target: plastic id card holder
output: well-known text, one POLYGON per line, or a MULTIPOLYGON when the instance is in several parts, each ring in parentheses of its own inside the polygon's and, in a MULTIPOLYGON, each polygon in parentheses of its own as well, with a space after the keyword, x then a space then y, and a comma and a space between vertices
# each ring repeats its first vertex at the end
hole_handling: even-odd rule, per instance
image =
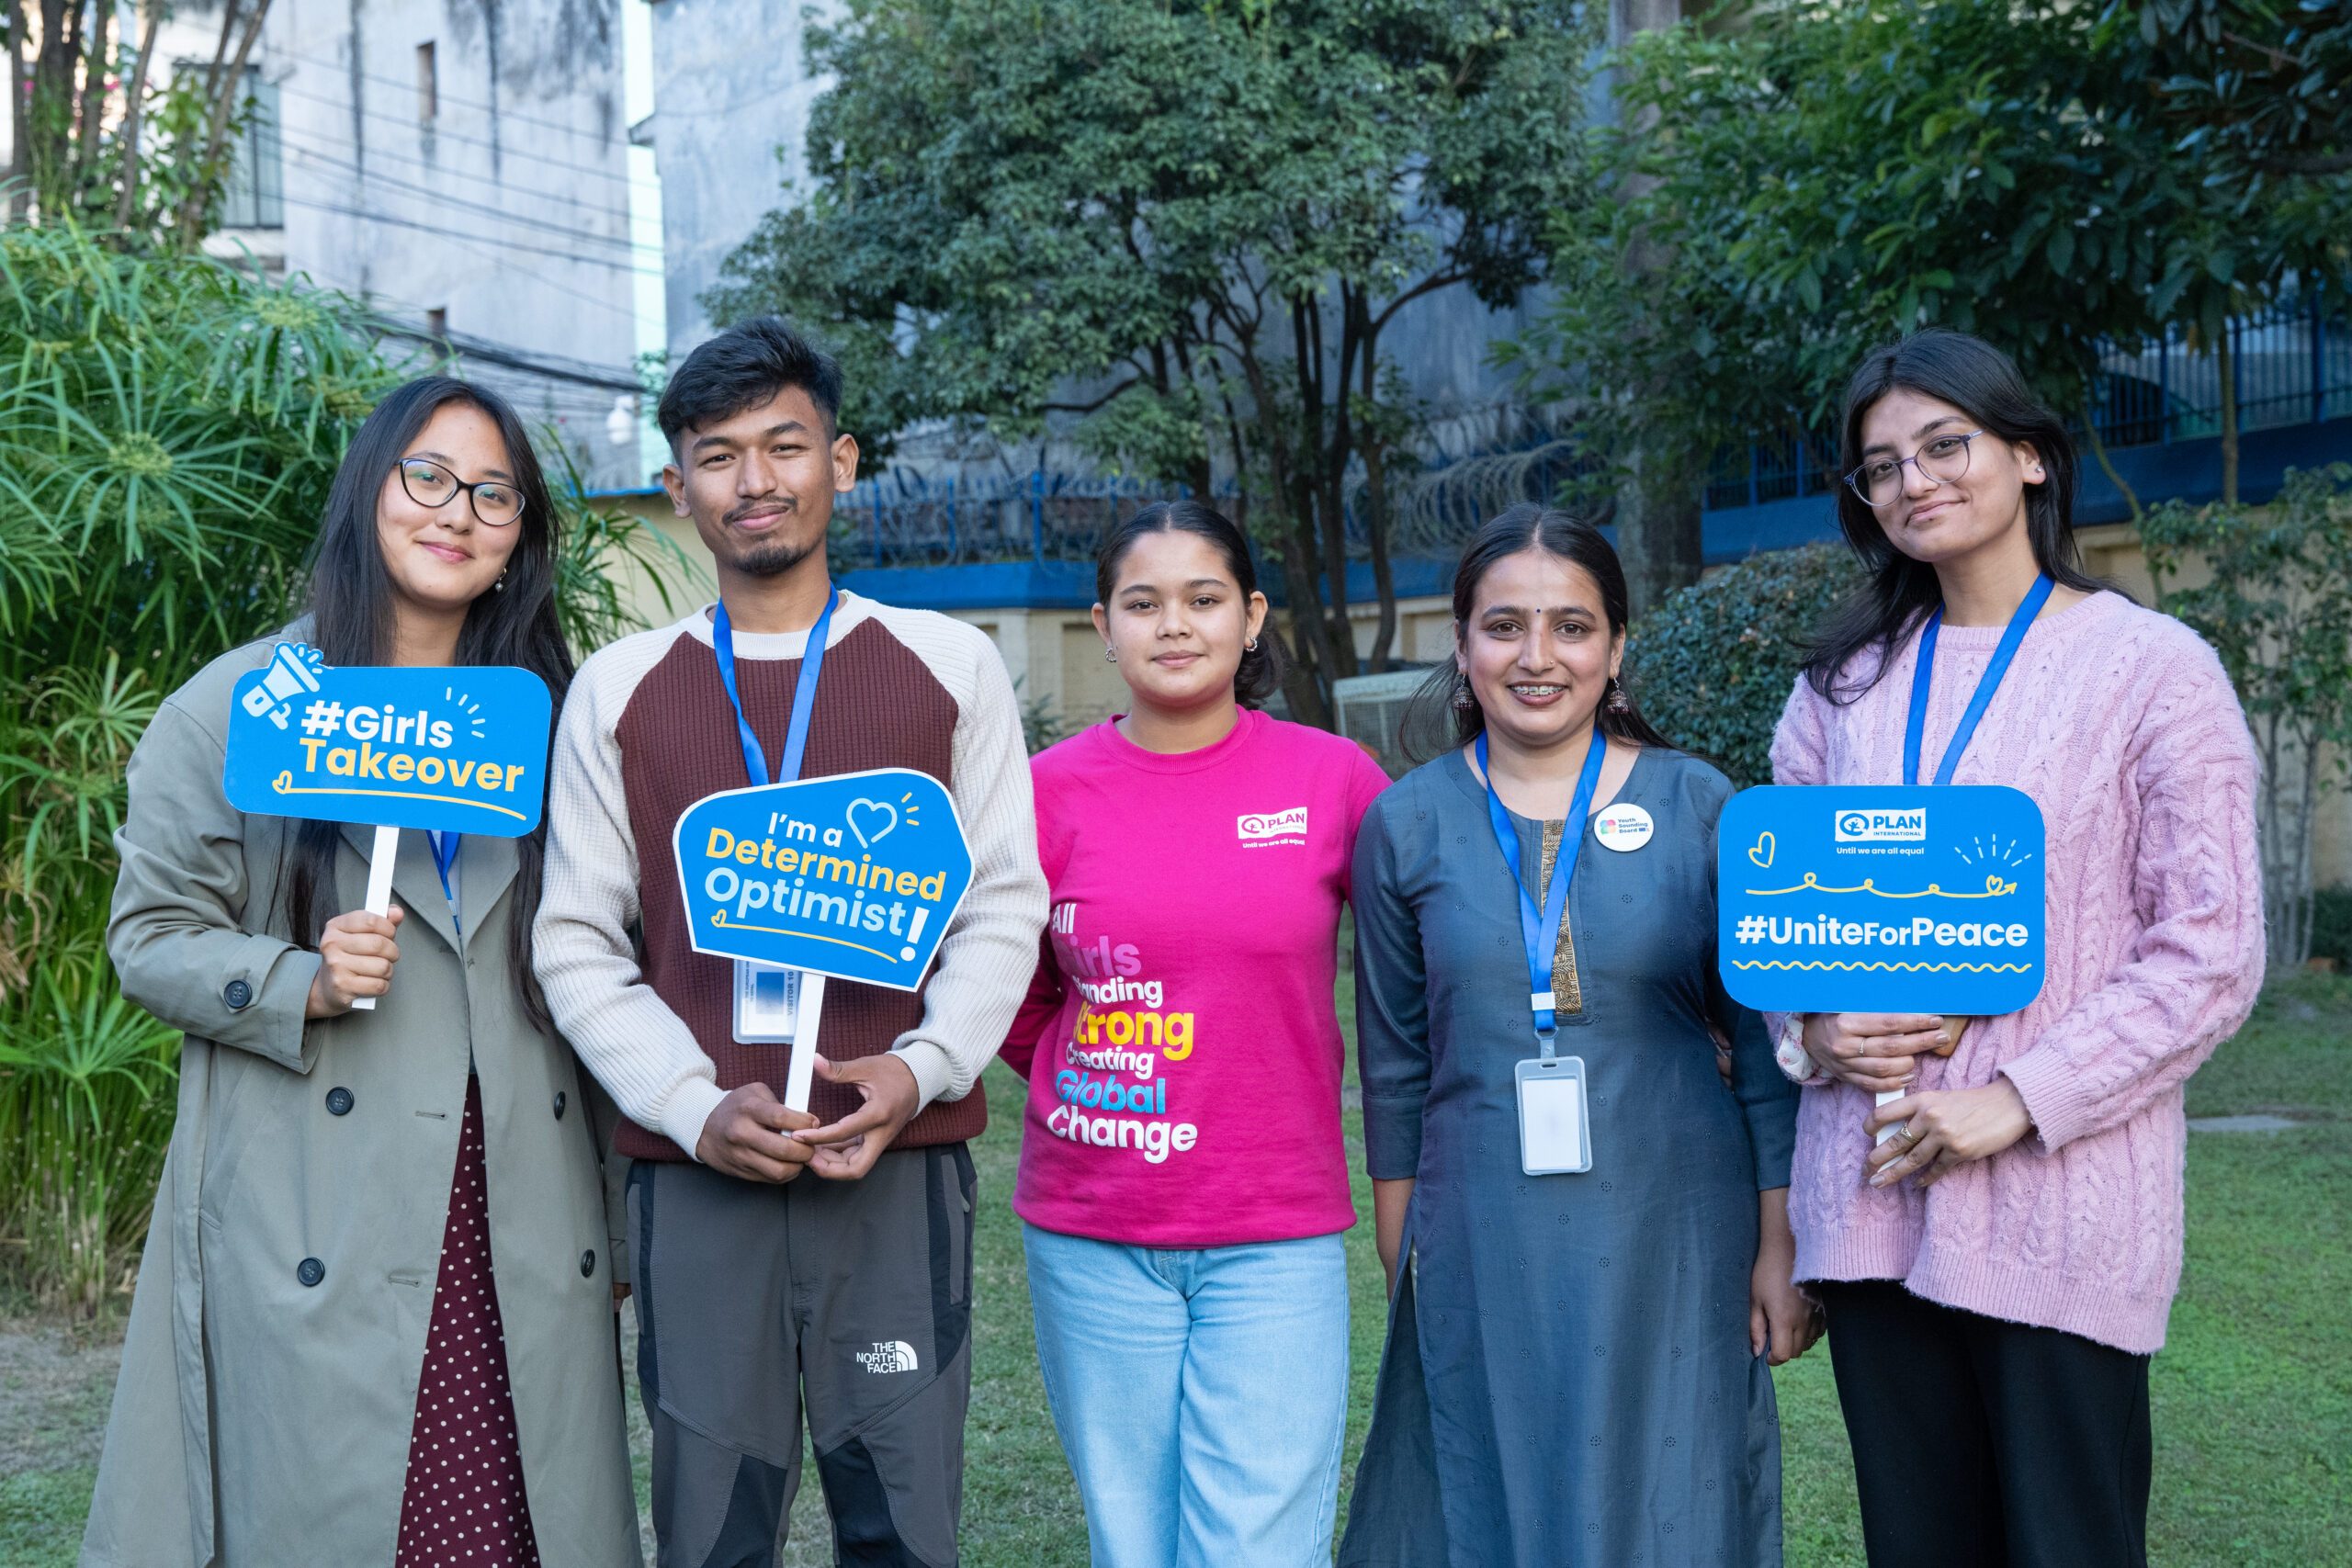
POLYGON ((738 960, 734 965, 733 1009, 733 1039, 740 1043, 792 1043, 795 1035, 802 975, 797 970, 746 960, 738 960))
POLYGON ((1584 1064, 1578 1056, 1563 1056, 1551 1059, 1522 1059, 1516 1064, 1515 1071, 1522 1172, 1531 1175, 1583 1173, 1592 1167, 1584 1064))

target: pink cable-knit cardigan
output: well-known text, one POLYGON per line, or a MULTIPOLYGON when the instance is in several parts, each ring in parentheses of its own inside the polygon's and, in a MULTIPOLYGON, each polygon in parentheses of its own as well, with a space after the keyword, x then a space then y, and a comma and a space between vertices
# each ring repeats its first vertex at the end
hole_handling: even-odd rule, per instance
MULTIPOLYGON (((1951 1059, 1923 1056, 1919 1089, 1978 1087, 2005 1073, 2030 1111, 2035 1131, 2006 1152, 1959 1168, 1922 1192, 1911 1179, 1874 1191, 1864 1184, 1869 1093, 1815 1076, 1801 1100, 1790 1204, 1799 1280, 1900 1280, 1918 1296, 1976 1313, 2067 1331, 2138 1354, 2160 1349, 2183 1258, 2184 1080, 2249 1014, 2263 974, 2264 926, 2255 812, 2257 760, 2238 701, 2211 649, 2179 622, 2103 592, 2034 624, 1955 773, 1955 784, 2007 784, 2033 796, 2047 821, 2047 977, 2037 1001, 2018 1014, 1972 1021, 1951 1059)), ((1850 705, 1833 705, 1800 679, 1774 737, 1774 775, 1781 784, 1899 784, 1917 637, 1898 648, 1887 674, 1850 705)), ((1947 626, 1941 631, 1920 771, 1930 779, 2004 628, 1947 626)))

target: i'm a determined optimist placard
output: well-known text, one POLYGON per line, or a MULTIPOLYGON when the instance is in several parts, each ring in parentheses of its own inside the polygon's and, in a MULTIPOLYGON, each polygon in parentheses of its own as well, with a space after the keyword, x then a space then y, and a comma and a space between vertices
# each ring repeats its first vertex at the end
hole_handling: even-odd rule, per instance
POLYGON ((223 786, 232 805, 249 813, 478 835, 520 837, 536 829, 541 815, 551 716, 548 689, 535 672, 514 667, 326 667, 317 651, 300 644, 278 644, 268 665, 241 676, 233 690, 226 744, 223 786))
POLYGON ((972 859, 950 795, 939 781, 916 770, 887 769, 728 791, 704 797, 679 818, 673 846, 695 951, 904 990, 916 989, 972 879, 972 859))
POLYGON ((2043 984, 2044 820, 2030 795, 2003 786, 1769 786, 1742 791, 1725 807, 1718 829, 1719 963, 1726 990, 1744 1006, 1773 1011, 1894 1011, 1996 1017, 2032 1002, 2043 984))

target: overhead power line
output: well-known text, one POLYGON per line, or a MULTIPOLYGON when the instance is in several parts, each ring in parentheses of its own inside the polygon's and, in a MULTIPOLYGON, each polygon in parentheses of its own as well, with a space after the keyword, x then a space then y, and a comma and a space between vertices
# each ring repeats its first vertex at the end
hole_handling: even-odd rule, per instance
POLYGON ((628 236, 611 234, 532 216, 498 206, 478 202, 377 171, 371 171, 314 144, 281 136, 281 142, 300 158, 330 166, 344 173, 430 202, 439 208, 479 214, 503 222, 539 230, 565 239, 613 245, 634 254, 649 250, 658 254, 658 247, 643 244, 628 236))
MULTIPOLYGON (((659 196, 659 181, 646 181, 621 172, 559 158, 522 146, 514 146, 435 126, 426 127, 413 118, 361 105, 357 108, 363 118, 431 136, 436 140, 497 151, 503 157, 513 157, 626 185, 659 196)), ((354 107, 347 99, 332 97, 282 83, 277 85, 279 93, 324 107, 346 110, 354 107)), ((365 151, 372 156, 381 152, 423 165, 423 159, 396 150, 382 150, 371 146, 365 151)))
POLYGON ((665 277, 662 269, 639 266, 625 261, 502 241, 474 231, 456 230, 351 206, 315 200, 288 194, 281 197, 286 204, 478 244, 494 243, 502 250, 652 277, 665 277))

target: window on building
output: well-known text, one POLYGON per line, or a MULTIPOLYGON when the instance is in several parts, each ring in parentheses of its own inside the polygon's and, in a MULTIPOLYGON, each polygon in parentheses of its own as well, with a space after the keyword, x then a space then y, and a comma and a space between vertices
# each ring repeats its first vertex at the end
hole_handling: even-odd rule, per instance
POLYGON ((430 124, 437 117, 437 75, 435 43, 428 41, 416 47, 416 74, 418 96, 418 112, 420 123, 430 124))
MULTIPOLYGON (((221 190, 220 223, 226 229, 282 229, 284 225, 283 157, 279 129, 279 93, 277 85, 266 80, 257 69, 247 68, 243 95, 235 107, 237 118, 230 148, 230 164, 221 190)), ((179 81, 199 86, 208 66, 200 62, 177 62, 174 73, 179 81)))

